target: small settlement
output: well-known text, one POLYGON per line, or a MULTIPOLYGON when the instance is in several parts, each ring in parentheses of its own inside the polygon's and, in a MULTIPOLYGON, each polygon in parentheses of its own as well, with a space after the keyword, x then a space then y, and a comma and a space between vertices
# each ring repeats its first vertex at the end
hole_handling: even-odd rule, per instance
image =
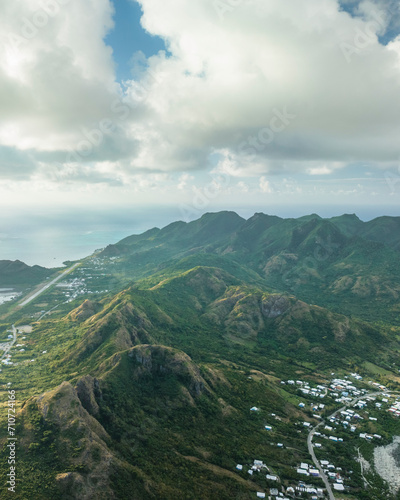
MULTIPOLYGON (((298 434, 305 432, 317 457, 317 464, 311 459, 299 463, 293 468, 298 477, 297 481, 282 480, 275 470, 261 460, 255 459, 247 465, 237 464, 236 468, 238 472, 247 473, 255 482, 261 474, 267 481, 268 487, 256 494, 256 498, 281 499, 305 498, 313 500, 328 498, 328 493, 322 479, 322 473, 328 481, 333 492, 351 493, 350 480, 354 471, 345 469, 342 463, 336 464, 336 460, 340 462, 341 451, 335 452, 333 446, 339 447, 348 440, 363 440, 380 442, 383 438, 378 432, 366 432, 379 422, 379 412, 387 412, 396 417, 400 417, 400 397, 393 394, 384 386, 373 381, 365 382, 362 376, 356 373, 351 373, 339 378, 332 374, 332 379, 318 384, 303 380, 293 380, 281 381, 281 385, 291 394, 299 397, 298 407, 304 414, 306 418, 296 423, 298 434)), ((270 433, 272 440, 275 435, 276 425, 274 421, 281 422, 282 418, 272 412, 265 416, 264 431, 270 433)), ((263 415, 263 409, 255 405, 250 408, 250 413, 263 415)), ((279 448, 290 446, 278 441, 274 444, 279 448)))

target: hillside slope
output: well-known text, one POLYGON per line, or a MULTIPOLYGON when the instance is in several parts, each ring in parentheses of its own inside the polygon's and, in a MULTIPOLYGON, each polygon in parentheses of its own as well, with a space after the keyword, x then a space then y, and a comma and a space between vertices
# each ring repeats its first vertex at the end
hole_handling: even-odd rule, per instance
POLYGON ((3 287, 21 285, 34 285, 45 279, 52 274, 55 270, 50 270, 40 266, 29 266, 18 260, 14 261, 4 260, 0 260, 0 288, 3 287))
MULTIPOLYGON (((230 211, 215 214, 207 214, 198 220, 190 223, 177 222, 161 230, 155 229, 141 235, 130 237, 106 248, 101 255, 104 259, 113 258, 114 269, 134 279, 139 279, 171 267, 191 257, 191 265, 205 265, 205 259, 220 259, 216 266, 227 269, 234 264, 240 267, 242 274, 257 273, 261 283, 276 291, 293 293, 303 300, 347 314, 371 320, 382 320, 400 324, 400 270, 396 263, 398 258, 397 218, 384 218, 364 223, 355 216, 347 215, 330 219, 323 219, 315 214, 297 219, 283 219, 258 213, 246 221, 230 211), (376 300, 379 307, 369 308, 370 300, 376 300)), ((233 273, 238 277, 239 268, 233 273)))
MULTIPOLYGON (((29 308, 11 311, 10 322, 21 329, 0 374, 4 405, 0 407, 4 425, 0 426, 0 462, 7 464, 7 397, 15 393, 18 470, 16 499, 132 499, 249 500, 278 486, 282 494, 305 479, 297 473, 299 464, 311 464, 307 440, 311 428, 325 421, 331 431, 321 427, 319 457, 337 463, 354 498, 392 499, 387 486, 371 468, 367 478, 373 489, 367 490, 354 450, 371 460, 375 443, 359 436, 368 433, 383 446, 400 432, 399 421, 388 410, 400 389, 400 330, 398 326, 400 282, 395 244, 362 239, 363 223, 353 216, 327 220, 314 215, 289 220, 257 213, 247 221, 231 212, 207 215, 191 224, 178 223, 128 238, 86 259, 68 278, 83 291, 73 297, 62 286, 46 292, 37 306, 50 312, 36 321, 29 308), (371 406, 357 408, 356 433, 331 416, 362 396, 371 406), (98 276, 101 281, 101 294, 91 284, 98 276), (259 472, 253 461, 262 461, 266 466, 259 472), (107 279, 114 287, 104 290, 107 279)), ((0 466, 0 480, 6 483, 8 468, 0 466)), ((324 485, 319 478, 306 478, 316 487, 324 485)))

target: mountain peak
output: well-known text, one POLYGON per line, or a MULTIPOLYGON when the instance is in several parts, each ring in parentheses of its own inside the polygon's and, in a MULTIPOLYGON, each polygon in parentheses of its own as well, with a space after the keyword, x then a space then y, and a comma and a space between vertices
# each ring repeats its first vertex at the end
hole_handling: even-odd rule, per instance
POLYGON ((314 213, 312 213, 312 214, 304 216, 298 218, 299 221, 308 221, 317 219, 318 220, 322 220, 322 219, 318 214, 314 213))
POLYGON ((356 220, 361 221, 358 216, 354 213, 350 214, 344 214, 340 217, 356 220))

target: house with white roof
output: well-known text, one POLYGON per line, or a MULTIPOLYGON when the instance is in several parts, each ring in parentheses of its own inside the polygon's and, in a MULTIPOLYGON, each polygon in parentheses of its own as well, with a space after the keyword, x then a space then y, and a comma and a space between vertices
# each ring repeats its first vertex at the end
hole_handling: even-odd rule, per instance
POLYGON ((333 486, 336 491, 344 491, 345 489, 344 485, 339 483, 334 483, 333 486))

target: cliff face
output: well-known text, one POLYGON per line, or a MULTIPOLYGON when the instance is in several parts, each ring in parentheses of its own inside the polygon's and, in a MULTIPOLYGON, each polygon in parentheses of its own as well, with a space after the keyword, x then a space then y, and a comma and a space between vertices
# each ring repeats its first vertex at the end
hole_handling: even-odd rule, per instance
POLYGON ((115 458, 107 446, 111 439, 101 424, 87 412, 78 396, 78 392, 69 382, 63 382, 60 386, 35 398, 28 400, 21 412, 20 418, 24 424, 24 432, 21 442, 25 450, 41 452, 43 440, 48 439, 47 445, 51 449, 54 462, 58 466, 54 472, 54 481, 62 498, 102 499, 115 498, 109 483, 110 472, 115 458))
MULTIPOLYGON (((116 436, 110 437, 103 423, 114 432, 114 421, 108 421, 110 414, 132 415, 139 426, 140 419, 144 419, 143 410, 146 401, 156 398, 159 404, 163 406, 165 415, 172 414, 177 408, 196 407, 196 399, 203 394, 212 395, 212 391, 189 356, 179 350, 157 345, 140 345, 114 355, 102 365, 100 377, 84 376, 77 381, 75 386, 68 382, 64 382, 53 390, 29 399, 22 408, 18 420, 21 424, 20 452, 30 456, 30 462, 34 465, 36 461, 47 460, 51 466, 51 488, 57 498, 90 500, 122 498, 118 493, 118 477, 129 475, 130 498, 140 500, 151 497, 151 483, 144 472, 122 458, 115 448, 116 436), (112 405, 118 401, 118 411, 112 405)), ((127 431, 126 421, 119 421, 118 428, 127 431)))
POLYGON ((99 381, 89 376, 81 379, 74 388, 69 382, 64 382, 53 390, 27 401, 18 416, 22 429, 19 453, 28 455, 32 467, 37 462, 41 463, 39 469, 43 470, 43 462, 48 462, 52 470, 47 479, 47 495, 42 498, 57 498, 69 500, 110 500, 121 497, 115 492, 119 489, 114 485, 118 477, 129 474, 131 498, 135 500, 151 498, 145 486, 146 479, 144 474, 137 468, 120 459, 112 448, 112 440, 103 426, 91 413, 95 415, 100 412, 96 399, 101 399, 101 391, 99 381))
POLYGON ((99 401, 102 397, 99 380, 88 375, 84 377, 79 380, 76 386, 76 391, 77 395, 83 406, 90 414, 96 416, 99 412, 99 406, 97 402, 97 398, 99 401))
POLYGON ((183 385, 187 388, 191 396, 195 397, 200 396, 204 391, 211 392, 207 384, 201 375, 199 369, 187 354, 181 351, 163 346, 145 345, 141 345, 130 350, 128 356, 136 361, 138 365, 133 376, 137 380, 144 376, 150 376, 155 377, 159 376, 172 375, 183 385))
POLYGON ((400 453, 400 438, 398 435, 390 445, 374 448, 374 466, 378 473, 390 486, 392 494, 395 495, 400 491, 400 463, 399 459, 400 453))

